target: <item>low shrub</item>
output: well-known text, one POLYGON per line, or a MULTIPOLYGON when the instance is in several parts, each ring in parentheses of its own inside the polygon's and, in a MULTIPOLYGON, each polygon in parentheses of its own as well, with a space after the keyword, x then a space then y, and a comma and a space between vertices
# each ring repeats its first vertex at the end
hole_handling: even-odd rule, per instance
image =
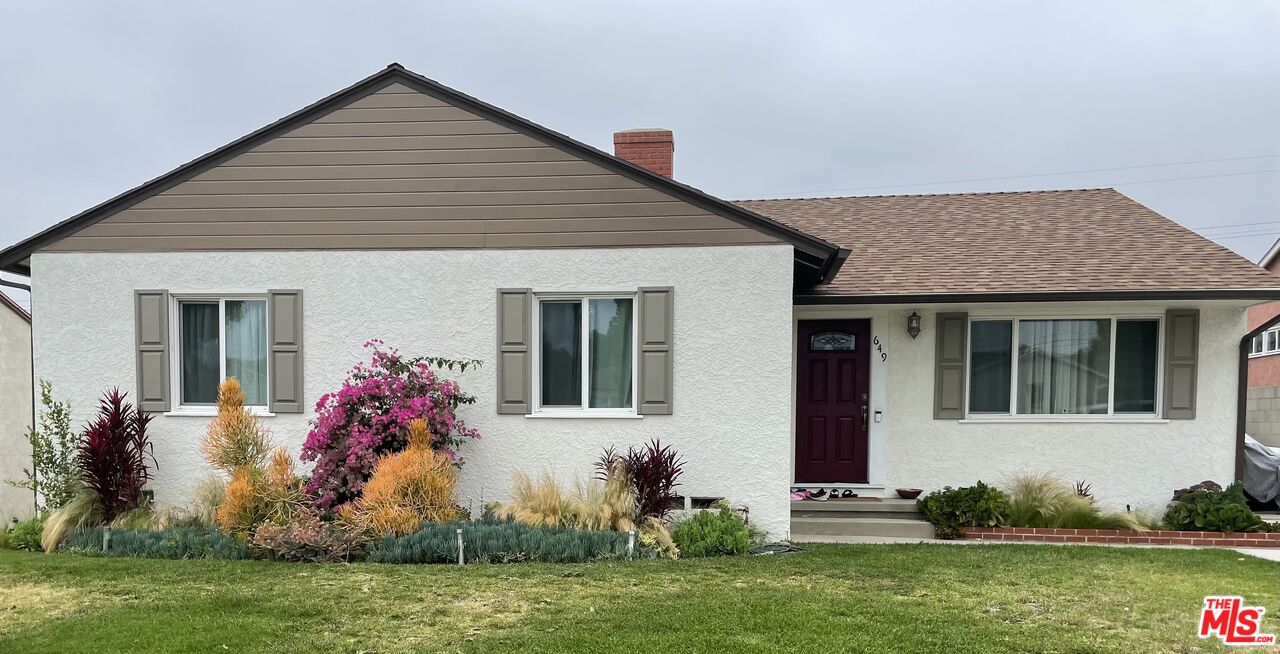
POLYGON ((283 447, 277 447, 272 450, 268 464, 255 487, 266 521, 288 522, 298 515, 310 513, 311 504, 304 491, 305 479, 297 475, 292 455, 283 447))
POLYGON ((980 481, 973 486, 957 488, 945 487, 918 500, 918 507, 928 521, 934 525, 937 535, 944 539, 954 539, 963 536, 963 527, 991 527, 1003 525, 1010 510, 1007 494, 980 481))
POLYGON ((74 531, 66 540, 65 548, 74 552, 119 557, 171 559, 249 559, 249 547, 243 540, 227 536, 210 527, 181 527, 164 531, 112 529, 110 546, 106 553, 102 551, 103 527, 74 531))
POLYGON ((610 464, 610 471, 604 480, 598 479, 577 482, 573 491, 563 489, 552 475, 543 473, 536 480, 521 472, 513 473, 512 503, 486 507, 486 516, 537 526, 566 527, 590 531, 608 529, 621 533, 636 529, 640 544, 669 558, 676 558, 679 553, 662 519, 640 515, 631 480, 625 473, 622 462, 615 459, 610 464))
POLYGON ((282 523, 266 523, 256 529, 251 540, 252 547, 272 560, 303 562, 348 562, 357 557, 363 547, 363 543, 356 534, 344 528, 343 524, 323 521, 315 510, 308 509, 297 513, 282 523))
POLYGON ((267 509, 258 488, 262 483, 263 474, 261 470, 246 467, 235 471, 225 488, 223 502, 215 509, 215 520, 220 530, 225 534, 246 536, 258 524, 266 519, 267 509))
POLYGON ((653 517, 661 520, 666 518, 677 498, 675 490, 683 473, 684 459, 670 446, 663 446, 655 439, 641 447, 630 447, 623 453, 611 447, 606 449, 597 463, 597 478, 603 480, 610 475, 615 467, 619 466, 629 481, 636 498, 637 514, 640 518, 653 517))
POLYGON ((1164 516, 1165 525, 1172 530, 1232 532, 1262 532, 1269 528, 1261 518, 1249 508, 1240 482, 1236 482, 1223 489, 1210 481, 1189 488, 1180 490, 1164 516))
POLYGON ((1139 530, 1146 528, 1147 523, 1138 515, 1124 512, 1104 512, 1096 505, 1088 484, 1079 481, 1074 486, 1060 479, 1047 475, 1021 475, 1014 478, 1008 489, 1009 509, 1003 520, 1003 526, 1037 528, 1111 529, 1139 530))
POLYGON ((692 557, 731 556, 746 554, 750 546, 750 532, 744 520, 732 511, 728 503, 721 501, 716 511, 704 510, 676 524, 671 533, 674 542, 683 556, 692 557))
POLYGON ((46 516, 37 516, 17 522, 8 533, 8 547, 16 550, 41 551, 41 536, 46 520, 46 516))
POLYGON ((227 377, 219 384, 217 398, 217 415, 210 423, 201 444, 201 453, 213 466, 229 475, 242 468, 261 468, 271 448, 269 431, 261 424, 260 419, 244 406, 245 397, 237 378, 227 377))
POLYGON ((431 449, 431 437, 426 420, 416 419, 410 422, 409 446, 406 450, 384 456, 379 461, 360 498, 343 506, 342 519, 356 530, 376 538, 408 535, 418 531, 424 522, 451 522, 462 516, 453 496, 457 478, 457 469, 446 455, 431 449))
MULTIPOLYGON (((456 563, 458 558, 456 529, 461 528, 463 532, 465 562, 470 563, 503 563, 536 562, 565 563, 627 558, 627 535, 610 530, 586 530, 555 526, 536 526, 508 520, 482 520, 469 523, 440 523, 424 525, 418 532, 404 537, 388 537, 378 544, 367 559, 372 562, 409 564, 456 563)), ((637 547, 637 556, 655 556, 652 552, 637 547)))

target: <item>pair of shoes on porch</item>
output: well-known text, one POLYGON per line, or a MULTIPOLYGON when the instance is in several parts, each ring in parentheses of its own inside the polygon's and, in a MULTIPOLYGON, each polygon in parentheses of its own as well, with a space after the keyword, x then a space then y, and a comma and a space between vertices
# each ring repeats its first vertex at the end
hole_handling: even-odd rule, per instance
POLYGON ((841 490, 837 488, 832 488, 829 492, 825 489, 820 488, 815 491, 809 491, 805 489, 793 489, 791 496, 792 500, 826 501, 829 499, 849 499, 858 497, 858 495, 849 489, 841 490))

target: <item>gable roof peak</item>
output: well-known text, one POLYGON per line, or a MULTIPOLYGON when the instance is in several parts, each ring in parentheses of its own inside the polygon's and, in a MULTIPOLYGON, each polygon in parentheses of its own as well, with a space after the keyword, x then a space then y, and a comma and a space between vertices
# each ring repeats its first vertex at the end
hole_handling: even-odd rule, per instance
POLYGON ((437 82, 407 69, 395 61, 386 67, 354 84, 152 180, 52 226, 0 252, 0 270, 26 275, 30 273, 28 260, 32 253, 211 169, 252 148, 395 83, 436 98, 589 162, 648 186, 689 204, 775 238, 794 247, 797 277, 810 284, 829 281, 842 262, 840 246, 636 165, 437 82))

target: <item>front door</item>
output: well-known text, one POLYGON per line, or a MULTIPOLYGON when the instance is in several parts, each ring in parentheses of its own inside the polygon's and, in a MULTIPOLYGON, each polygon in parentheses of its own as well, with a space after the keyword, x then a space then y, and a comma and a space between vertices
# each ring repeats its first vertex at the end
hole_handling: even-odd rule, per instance
POLYGON ((868 483, 870 320, 803 320, 799 322, 798 338, 795 482, 807 484, 826 483, 868 483))

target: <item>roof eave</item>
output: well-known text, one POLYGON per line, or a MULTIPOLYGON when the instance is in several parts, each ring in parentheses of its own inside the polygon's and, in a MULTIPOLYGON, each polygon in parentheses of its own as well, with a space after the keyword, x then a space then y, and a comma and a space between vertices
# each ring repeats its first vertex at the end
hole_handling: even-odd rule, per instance
POLYGON ((1280 300, 1280 288, 1240 288, 1236 289, 1182 289, 1067 291, 975 292, 898 294, 809 294, 798 292, 793 296, 793 303, 799 305, 945 304, 1012 303, 1156 300, 1161 301, 1226 300, 1242 300, 1263 301, 1280 300))
POLYGON ((1280 238, 1277 239, 1258 263, 1259 266, 1265 269, 1268 269, 1280 253, 1280 238))

